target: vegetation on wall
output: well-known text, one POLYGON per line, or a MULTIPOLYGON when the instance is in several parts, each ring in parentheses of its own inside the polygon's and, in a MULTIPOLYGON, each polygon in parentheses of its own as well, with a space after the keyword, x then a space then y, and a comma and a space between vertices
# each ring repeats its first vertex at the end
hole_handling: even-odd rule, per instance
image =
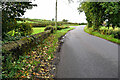
POLYGON ((58 31, 52 34, 51 33, 49 37, 47 34, 45 39, 44 37, 46 36, 44 35, 49 33, 49 30, 46 31, 48 31, 47 33, 45 32, 37 34, 34 35, 27 38, 27 37, 22 39, 18 41, 17 42, 17 43, 14 42, 12 43, 11 44, 7 44, 3 46, 3 49, 8 49, 7 54, 6 52, 3 56, 3 68, 2 77, 5 78, 29 78, 33 79, 38 78, 54 78, 53 72, 50 71, 54 71, 56 68, 54 63, 53 62, 56 58, 55 54, 59 44, 58 38, 59 38, 64 35, 70 30, 75 29, 73 28, 68 28, 66 29, 58 30, 58 31), (17 49, 16 52, 14 50, 15 49, 6 48, 10 46, 7 45, 10 45, 14 48, 17 49), (21 54, 19 54, 19 51, 23 50, 22 51, 26 50, 25 51, 25 52, 21 54), (14 43, 16 44, 19 43, 18 49, 14 44, 13 43, 14 43), (32 43, 35 44, 34 49, 32 43), (15 55, 19 58, 14 57, 12 56, 16 56, 15 55), (40 34, 45 34, 41 36, 40 35, 40 34), (21 42, 19 41, 23 41, 23 43, 21 42), (19 55, 19 57, 18 57, 17 55, 19 55), (20 49, 22 50, 17 50, 20 49), (13 49, 13 52, 12 51, 13 49))

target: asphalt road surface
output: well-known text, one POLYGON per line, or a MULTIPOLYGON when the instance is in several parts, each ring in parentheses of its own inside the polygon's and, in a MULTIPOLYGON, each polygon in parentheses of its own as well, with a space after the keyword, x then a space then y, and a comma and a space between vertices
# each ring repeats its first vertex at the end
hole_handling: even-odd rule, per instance
POLYGON ((84 32, 84 29, 85 25, 84 25, 76 27, 74 30, 73 30, 67 33, 65 38, 64 43, 61 48, 61 51, 57 54, 60 54, 60 61, 58 65, 57 66, 57 78, 118 78, 118 45, 114 43, 108 41, 101 38, 96 37, 84 32))

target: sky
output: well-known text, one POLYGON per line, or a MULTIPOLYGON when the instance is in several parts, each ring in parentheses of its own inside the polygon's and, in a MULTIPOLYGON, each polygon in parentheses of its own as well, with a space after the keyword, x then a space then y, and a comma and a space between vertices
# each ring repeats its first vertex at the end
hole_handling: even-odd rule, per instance
MULTIPOLYGON (((79 2, 78 2, 75 0, 74 1, 74 3, 69 3, 68 0, 58 0, 58 6, 57 10, 58 9, 57 13, 58 13, 57 15, 58 21, 63 21, 61 20, 66 19, 70 22, 76 22, 78 23, 87 22, 86 19, 84 12, 83 11, 80 15, 77 9, 79 6, 79 2)), ((36 6, 38 7, 34 7, 30 10, 28 10, 26 11, 24 16, 22 17, 36 19, 41 19, 52 20, 52 18, 55 18, 55 4, 56 0, 36 0, 32 2, 38 5, 36 6)))

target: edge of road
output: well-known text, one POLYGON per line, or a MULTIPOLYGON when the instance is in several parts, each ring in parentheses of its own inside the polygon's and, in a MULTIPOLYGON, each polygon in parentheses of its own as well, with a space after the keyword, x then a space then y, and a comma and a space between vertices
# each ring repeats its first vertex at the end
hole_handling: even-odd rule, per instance
MULTIPOLYGON (((57 48, 55 56, 56 56, 56 59, 54 60, 56 67, 56 69, 54 73, 55 77, 56 78, 57 78, 57 74, 56 76, 57 72, 57 68, 58 64, 60 61, 60 56, 59 52, 61 51, 61 48, 64 42, 64 39, 67 33, 73 30, 75 29, 73 29, 71 30, 70 30, 59 38, 58 40, 59 42, 58 48, 57 48)), ((72 27, 74 26, 69 26, 72 27)))
POLYGON ((106 39, 100 36, 95 35, 85 30, 85 29, 87 26, 84 27, 84 32, 88 33, 90 35, 95 36, 99 38, 103 39, 116 44, 120 46, 120 43, 119 43, 112 41, 111 40, 111 39, 106 38, 106 39))

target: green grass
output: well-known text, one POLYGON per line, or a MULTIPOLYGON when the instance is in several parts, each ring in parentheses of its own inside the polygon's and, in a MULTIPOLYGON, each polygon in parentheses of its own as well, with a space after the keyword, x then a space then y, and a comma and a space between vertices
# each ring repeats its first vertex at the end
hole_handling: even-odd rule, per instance
MULTIPOLYGON (((33 27, 35 28, 31 28, 33 29, 33 33, 31 35, 37 34, 43 32, 44 32, 45 27, 33 27)), ((7 33, 13 35, 16 33, 14 32, 16 31, 12 30, 7 33)))
MULTIPOLYGON (((55 53, 56 55, 56 51, 59 45, 59 43, 58 38, 59 38, 64 35, 70 30, 75 29, 72 27, 69 28, 60 30, 57 30, 55 33, 51 34, 50 35, 50 36, 46 38, 43 42, 43 44, 39 45, 38 45, 36 49, 34 49, 35 52, 39 52, 34 55, 35 56, 39 56, 36 54, 39 54, 43 56, 43 60, 42 58, 38 61, 42 61, 42 60, 46 62, 42 62, 41 66, 42 65, 43 65, 46 67, 52 65, 50 66, 54 65, 49 62, 54 61, 55 57, 56 59, 55 53), (44 65, 45 63, 47 65, 44 65), (42 53, 39 53, 40 52, 42 53)), ((37 71, 41 71, 41 67, 37 67, 36 70, 37 71)), ((47 77, 52 78, 53 78, 53 75, 51 74, 47 77)), ((46 76, 42 76, 41 78, 46 78, 46 76)), ((54 68, 51 69, 50 67, 49 70, 54 70, 54 68)), ((46 72, 43 73, 46 74, 46 72)), ((48 75, 48 72, 47 73, 48 75)))
MULTIPOLYGON (((24 21, 17 21, 17 23, 24 23, 25 20, 25 22, 30 23, 33 25, 46 26, 51 25, 55 25, 55 21, 48 20, 36 19, 28 19, 27 18, 23 19, 24 21)), ((58 23, 57 21, 58 25, 62 25, 65 24, 73 26, 78 26, 78 23, 66 22, 58 21, 58 23)))
POLYGON ((115 43, 120 44, 120 40, 113 37, 113 35, 105 35, 101 34, 98 32, 97 31, 93 32, 89 29, 88 30, 87 25, 84 29, 85 32, 98 37, 102 38, 115 43))
POLYGON ((70 27, 70 28, 63 29, 61 30, 57 30, 56 34, 55 32, 54 35, 56 35, 58 37, 59 37, 66 34, 69 30, 76 29, 74 27, 70 27))
POLYGON ((37 22, 25 20, 25 22, 23 21, 17 21, 17 23, 26 23, 24 22, 29 23, 39 23, 37 22))
MULTIPOLYGON (((59 45, 59 40, 58 39, 62 36, 64 35, 69 31, 75 28, 71 27, 70 28, 59 30, 58 30, 54 33, 50 35, 47 39, 44 40, 44 42, 43 46, 45 46, 48 50, 45 51, 48 55, 51 59, 52 58, 54 57, 54 54, 59 45)), ((47 58, 48 60, 50 59, 48 58, 47 58)), ((43 49, 44 49, 44 48, 43 47, 43 49)))
POLYGON ((37 34, 43 32, 44 32, 45 27, 37 27, 35 28, 31 28, 33 29, 33 33, 31 35, 37 34))

